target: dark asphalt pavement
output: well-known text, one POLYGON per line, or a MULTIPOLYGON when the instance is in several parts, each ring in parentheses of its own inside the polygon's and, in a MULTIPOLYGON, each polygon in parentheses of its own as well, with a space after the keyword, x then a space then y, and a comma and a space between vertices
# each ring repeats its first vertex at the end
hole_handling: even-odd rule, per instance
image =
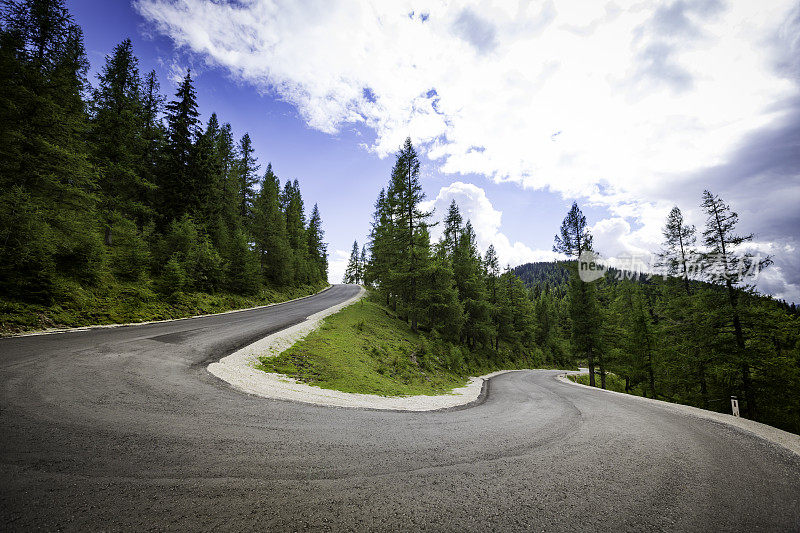
POLYGON ((728 426, 660 406, 557 382, 555 370, 510 373, 492 379, 485 403, 458 411, 411 413, 329 408, 263 399, 239 393, 206 372, 205 364, 356 294, 355 286, 337 286, 314 297, 267 308, 174 322, 0 340, 0 522, 5 530, 133 530, 288 530, 319 529, 347 530, 690 531, 800 531, 800 460, 790 452, 728 426))

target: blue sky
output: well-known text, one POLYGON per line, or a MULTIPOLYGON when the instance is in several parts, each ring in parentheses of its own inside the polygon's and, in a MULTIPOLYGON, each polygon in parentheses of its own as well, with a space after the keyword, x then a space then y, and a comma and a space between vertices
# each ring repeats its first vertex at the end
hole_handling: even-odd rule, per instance
POLYGON ((756 232, 755 250, 775 255, 775 265, 758 281, 761 290, 795 301, 800 301, 799 230, 800 154, 800 8, 792 1, 722 3, 716 0, 683 0, 637 4, 633 2, 424 2, 310 1, 252 0, 232 3, 195 0, 141 0, 104 2, 68 1, 68 6, 83 30, 93 73, 120 39, 131 38, 143 72, 155 67, 167 95, 174 93, 173 80, 192 67, 204 118, 214 111, 240 135, 249 131, 263 166, 270 160, 281 179, 299 178, 307 207, 319 202, 331 258, 331 281, 337 281, 354 238, 365 241, 375 196, 389 178, 393 151, 410 135, 422 152, 423 184, 431 204, 440 211, 453 198, 473 219, 482 249, 493 242, 504 264, 551 258, 552 238, 573 199, 579 201, 592 227, 597 249, 607 258, 657 250, 666 213, 676 203, 699 228, 704 222, 698 206, 703 188, 711 188, 740 212, 742 233, 756 232))

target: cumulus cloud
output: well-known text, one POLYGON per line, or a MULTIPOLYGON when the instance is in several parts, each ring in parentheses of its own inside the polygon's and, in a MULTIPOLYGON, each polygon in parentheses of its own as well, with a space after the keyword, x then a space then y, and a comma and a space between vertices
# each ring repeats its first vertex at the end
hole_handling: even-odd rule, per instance
MULTIPOLYGON (((498 182, 511 181, 523 187, 544 189, 606 207, 633 227, 635 246, 658 241, 663 217, 674 202, 698 219, 699 193, 707 186, 741 210, 743 223, 770 243, 797 245, 797 226, 792 226, 786 212, 758 218, 744 215, 758 212, 765 195, 783 208, 800 199, 800 164, 796 161, 797 145, 778 136, 792 133, 797 125, 800 9, 793 0, 756 1, 679 0, 645 3, 632 0, 605 3, 574 0, 536 2, 473 2, 244 0, 235 2, 196 0, 134 0, 138 11, 160 32, 168 35, 181 47, 294 105, 309 126, 330 134, 349 124, 363 124, 375 131, 375 141, 367 148, 382 156, 392 153, 409 134, 444 173, 483 175, 498 182), (757 137, 759 132, 775 133, 778 153, 757 137), (737 168, 739 150, 751 150, 745 166, 737 168)), ((799 265, 783 270, 798 273, 799 265)))
MULTIPOLYGON (((435 198, 424 203, 422 208, 426 210, 434 209, 439 221, 446 215, 451 202, 455 201, 465 222, 469 219, 476 233, 478 247, 483 254, 490 245, 494 245, 501 265, 515 266, 529 262, 540 261, 553 261, 558 255, 549 250, 535 250, 518 241, 512 243, 507 236, 500 231, 501 226, 502 212, 496 209, 486 195, 485 190, 473 184, 458 181, 442 187, 435 198)), ((431 238, 438 241, 443 230, 441 223, 433 227, 431 233, 431 238)))
POLYGON ((613 217, 598 221, 589 228, 593 238, 594 248, 601 252, 605 257, 614 258, 629 255, 642 255, 648 253, 648 249, 636 245, 636 235, 631 230, 631 225, 623 218, 617 217, 613 217))
POLYGON ((341 283, 343 279, 346 268, 349 261, 350 251, 344 250, 335 250, 333 253, 329 255, 328 282, 334 284, 341 283))

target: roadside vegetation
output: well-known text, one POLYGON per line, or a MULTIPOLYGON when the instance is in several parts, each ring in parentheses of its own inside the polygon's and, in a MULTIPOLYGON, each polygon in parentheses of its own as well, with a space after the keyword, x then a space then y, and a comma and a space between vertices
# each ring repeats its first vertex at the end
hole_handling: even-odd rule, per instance
MULTIPOLYGON (((628 383, 628 390, 626 390, 626 383, 624 379, 614 374, 606 374, 606 389, 612 391, 631 394, 639 396, 646 396, 646 390, 643 386, 639 385, 632 387, 628 383)), ((572 381, 581 384, 589 386, 590 384, 590 378, 588 374, 581 374, 579 375, 568 375, 567 378, 572 381)))
POLYGON ((326 283, 279 289, 263 289, 257 295, 247 296, 231 293, 175 292, 167 298, 145 285, 133 284, 118 284, 105 287, 103 293, 99 294, 78 284, 66 284, 64 295, 56 300, 60 303, 49 305, 22 302, 0 301, 0 336, 44 329, 141 322, 181 318, 277 303, 312 294, 326 287, 326 283))
POLYGON ((443 340, 462 351, 466 366, 473 357, 488 361, 491 368, 536 367, 574 368, 578 363, 590 368, 589 385, 632 391, 649 397, 727 412, 731 394, 740 397, 743 416, 800 434, 800 316, 795 306, 756 293, 748 276, 770 266, 772 259, 751 253, 752 235, 740 234, 738 214, 718 196, 705 190, 698 204, 707 219, 701 230, 687 223, 676 205, 665 220, 664 241, 658 259, 661 276, 651 277, 612 269, 597 281, 585 281, 577 274, 580 254, 594 251, 591 228, 576 202, 570 208, 554 240, 554 249, 568 260, 502 270, 493 246, 480 255, 474 229, 454 201, 441 217, 441 237, 434 243, 429 236, 432 214, 423 210, 425 196, 419 179, 421 163, 409 138, 400 149, 387 186, 378 193, 368 244, 361 248, 354 242, 345 278, 372 287, 377 298, 419 335, 443 340))
POLYGON ((278 356, 262 358, 259 368, 264 371, 281 373, 309 384, 323 388, 355 393, 375 394, 385 396, 433 395, 446 393, 467 383, 467 377, 485 374, 496 370, 526 367, 530 362, 523 359, 499 361, 489 357, 487 353, 473 352, 443 340, 438 335, 426 335, 414 330, 393 311, 382 304, 372 295, 326 318, 322 326, 278 356))

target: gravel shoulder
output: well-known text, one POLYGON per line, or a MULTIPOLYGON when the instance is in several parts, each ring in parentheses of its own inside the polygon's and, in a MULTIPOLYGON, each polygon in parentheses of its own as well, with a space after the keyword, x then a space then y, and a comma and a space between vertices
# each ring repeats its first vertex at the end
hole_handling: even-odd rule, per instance
POLYGON ((251 344, 207 366, 208 372, 242 392, 260 397, 334 407, 403 411, 434 411, 460 407, 479 401, 486 380, 509 371, 498 371, 482 376, 471 378, 465 386, 453 389, 449 394, 430 396, 422 395, 402 397, 388 397, 366 394, 349 393, 312 386, 281 374, 264 372, 255 368, 259 357, 278 355, 321 325, 324 318, 358 301, 367 294, 363 287, 357 295, 346 301, 310 316, 305 321, 270 335, 251 344))
POLYGON ((589 386, 570 380, 566 375, 576 375, 589 373, 587 369, 559 374, 558 380, 576 386, 633 399, 669 409, 693 416, 729 425, 750 433, 777 445, 787 449, 800 457, 800 436, 776 428, 768 425, 744 418, 690 406, 663 401, 589 386))

